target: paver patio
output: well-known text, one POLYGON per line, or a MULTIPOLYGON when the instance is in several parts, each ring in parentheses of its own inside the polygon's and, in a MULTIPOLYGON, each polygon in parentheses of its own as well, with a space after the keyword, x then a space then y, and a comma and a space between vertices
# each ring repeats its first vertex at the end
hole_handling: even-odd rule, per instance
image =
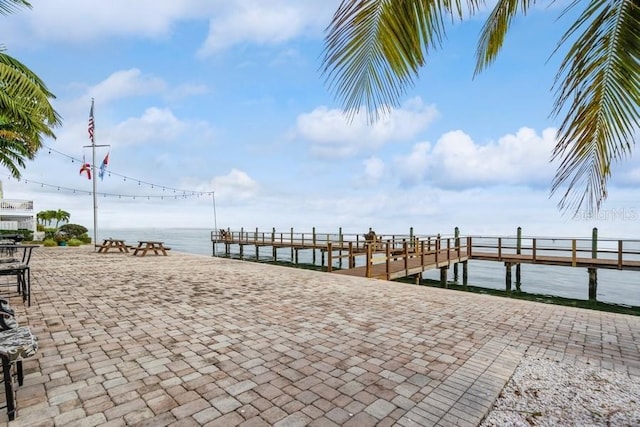
MULTIPOLYGON (((25 382, 18 392, 18 417, 9 426, 179 425, 244 426, 478 425, 525 353, 572 363, 587 363, 640 376, 640 317, 597 312, 446 290, 210 257, 182 254, 174 251, 167 257, 136 257, 120 253, 98 254, 86 248, 38 248, 32 260, 32 307, 26 307, 17 299, 13 300, 20 321, 31 327, 41 346, 37 356, 25 362, 25 382)), ((6 422, 6 412, 0 409, 0 422, 6 422)))

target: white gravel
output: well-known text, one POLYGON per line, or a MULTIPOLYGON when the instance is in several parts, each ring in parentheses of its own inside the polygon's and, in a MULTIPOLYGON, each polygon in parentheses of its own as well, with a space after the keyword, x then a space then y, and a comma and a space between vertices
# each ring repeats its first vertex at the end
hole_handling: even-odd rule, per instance
POLYGON ((480 426, 497 426, 640 426, 640 377, 630 377, 627 373, 598 368, 587 365, 574 365, 525 356, 495 403, 491 411, 480 426))

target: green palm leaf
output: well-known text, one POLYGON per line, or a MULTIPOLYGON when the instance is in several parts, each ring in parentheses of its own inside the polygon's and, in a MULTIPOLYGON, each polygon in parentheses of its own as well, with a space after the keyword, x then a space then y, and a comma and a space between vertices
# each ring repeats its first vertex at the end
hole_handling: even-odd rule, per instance
MULTIPOLYGON (((553 153, 553 159, 561 158, 561 162, 552 184, 552 194, 567 185, 559 205, 562 210, 573 210, 575 214, 584 204, 588 212, 596 212, 607 195, 607 182, 611 175, 612 163, 625 157, 634 145, 640 119, 640 6, 635 0, 596 0, 591 2, 567 32, 559 44, 568 43, 570 39, 577 37, 573 42, 562 63, 555 82, 557 93, 553 115, 565 114, 558 132, 558 141, 553 153)), ((577 0, 570 7, 578 5, 577 0)))
POLYGON ((32 7, 28 0, 0 0, 0 14, 6 15, 14 12, 21 7, 32 7))
POLYGON ((475 74, 478 74, 494 61, 498 54, 502 46, 513 17, 515 16, 519 8, 524 15, 535 0, 499 0, 484 25, 481 34, 476 54, 477 60, 475 74))
MULTIPOLYGON (((366 110, 370 120, 377 120, 380 110, 387 111, 398 104, 398 100, 413 83, 428 51, 439 46, 445 35, 445 21, 455 16, 462 17, 463 8, 460 0, 437 0, 431 1, 411 0, 401 1, 379 0, 344 0, 336 12, 327 32, 322 71, 330 89, 334 91, 351 118, 363 106, 366 110)), ((466 0, 467 7, 474 11, 482 0, 466 0)))

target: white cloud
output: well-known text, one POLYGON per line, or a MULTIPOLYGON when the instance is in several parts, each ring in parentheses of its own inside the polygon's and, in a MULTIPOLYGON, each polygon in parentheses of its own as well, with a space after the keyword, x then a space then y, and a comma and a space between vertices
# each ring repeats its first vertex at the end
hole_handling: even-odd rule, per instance
POLYGON ((432 148, 426 143, 415 144, 410 154, 396 159, 396 165, 401 178, 406 183, 413 184, 426 180, 444 188, 467 187, 490 185, 548 185, 553 175, 554 167, 549 161, 551 152, 555 144, 555 130, 550 128, 543 131, 541 135, 529 128, 520 128, 516 134, 509 134, 502 137, 496 142, 481 144, 474 142, 470 136, 461 131, 452 131, 444 134, 432 148))
POLYGON ((32 10, 24 10, 3 21, 4 42, 10 45, 33 44, 39 40, 56 41, 79 45, 111 37, 138 37, 154 39, 168 38, 176 25, 182 21, 209 20, 210 24, 209 32, 199 51, 202 56, 242 43, 273 44, 285 42, 303 34, 321 37, 322 32, 338 5, 338 0, 307 0, 303 2, 295 0, 272 0, 268 2, 257 0, 187 0, 173 1, 137 0, 133 2, 125 0, 111 0, 107 2, 94 2, 83 0, 34 0, 32 10))
POLYGON ((377 157, 371 157, 362 161, 363 166, 363 170, 361 174, 357 176, 356 181, 356 186, 368 186, 373 185, 379 182, 383 177, 385 173, 385 166, 384 161, 377 157))
POLYGON ((156 144, 160 142, 174 143, 185 137, 185 135, 190 129, 192 124, 180 121, 170 110, 153 107, 147 109, 141 117, 132 117, 120 123, 113 128, 105 130, 103 137, 117 145, 127 145, 143 143, 151 143, 156 144))
POLYGON ((117 71, 93 87, 89 91, 89 95, 100 100, 101 103, 107 103, 113 100, 136 96, 158 93, 165 91, 167 87, 166 83, 162 79, 149 75, 145 75, 138 69, 133 69, 117 71))
POLYGON ((297 120, 297 136, 310 141, 312 153, 320 157, 336 158, 349 156, 362 151, 376 149, 389 142, 411 140, 437 118, 438 113, 435 107, 431 105, 425 105, 420 98, 416 97, 403 104, 400 108, 394 109, 371 125, 367 120, 366 113, 359 113, 350 121, 342 110, 319 107, 309 113, 300 115, 297 120))
POLYGON ((211 17, 208 36, 198 52, 200 56, 207 56, 241 43, 254 43, 260 45, 276 45, 290 40, 303 34, 313 34, 319 37, 322 29, 329 22, 332 12, 337 8, 338 2, 322 0, 307 0, 303 2, 287 0, 273 0, 266 2, 259 0, 244 0, 240 1, 227 2, 224 7, 220 7, 215 15, 211 17))
POLYGON ((23 11, 11 18, 9 32, 11 43, 27 43, 42 39, 59 41, 77 44, 83 44, 89 41, 112 36, 139 36, 153 38, 168 36, 175 21, 198 17, 198 11, 208 2, 201 0, 187 0, 164 2, 153 0, 137 0, 133 2, 125 0, 111 0, 107 2, 94 2, 82 0, 45 0, 32 2, 34 9, 23 11))
POLYGON ((214 189, 215 195, 217 201, 242 201, 254 197, 257 193, 260 187, 258 183, 254 180, 245 172, 234 168, 227 175, 216 177, 213 179, 209 187, 214 189))

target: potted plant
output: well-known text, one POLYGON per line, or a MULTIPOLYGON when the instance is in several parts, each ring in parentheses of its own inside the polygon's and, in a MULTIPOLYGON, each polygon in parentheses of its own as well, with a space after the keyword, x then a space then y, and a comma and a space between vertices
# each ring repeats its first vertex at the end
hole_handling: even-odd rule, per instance
POLYGON ((59 232, 54 235, 54 240, 57 242, 58 246, 67 246, 68 237, 66 233, 59 232))

